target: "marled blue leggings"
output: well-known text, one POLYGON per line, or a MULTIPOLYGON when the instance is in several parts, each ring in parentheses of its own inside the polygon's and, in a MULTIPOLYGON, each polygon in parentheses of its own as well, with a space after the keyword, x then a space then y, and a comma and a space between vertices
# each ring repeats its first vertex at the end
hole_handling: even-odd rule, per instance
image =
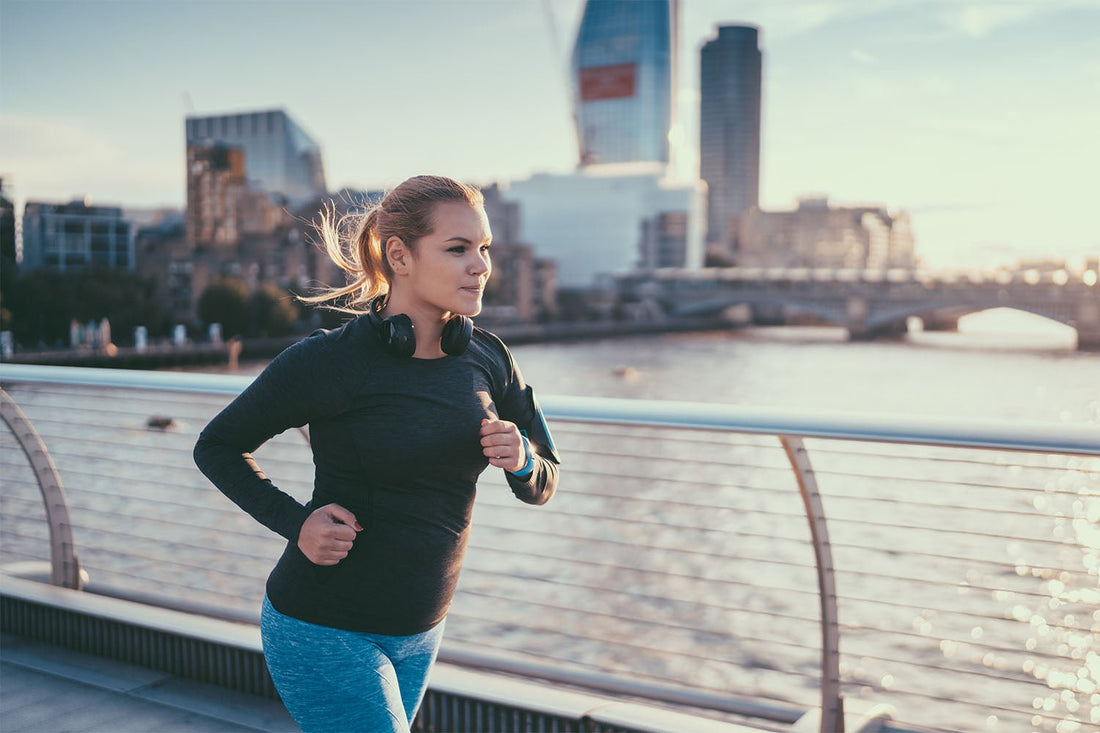
POLYGON ((435 659, 443 634, 443 623, 424 633, 408 636, 388 636, 347 631, 308 623, 285 615, 276 610, 265 596, 261 616, 261 633, 265 658, 273 681, 288 711, 305 733, 407 732, 424 695, 428 673, 435 659))

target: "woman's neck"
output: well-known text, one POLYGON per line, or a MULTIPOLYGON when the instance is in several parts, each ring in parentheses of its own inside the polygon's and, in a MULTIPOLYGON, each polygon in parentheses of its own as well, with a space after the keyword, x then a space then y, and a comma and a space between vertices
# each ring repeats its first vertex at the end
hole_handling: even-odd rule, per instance
POLYGON ((416 341, 414 358, 431 359, 447 356, 441 347, 442 328, 451 315, 450 313, 423 303, 416 303, 402 296, 402 292, 391 292, 381 315, 385 318, 402 313, 408 316, 413 324, 416 341))

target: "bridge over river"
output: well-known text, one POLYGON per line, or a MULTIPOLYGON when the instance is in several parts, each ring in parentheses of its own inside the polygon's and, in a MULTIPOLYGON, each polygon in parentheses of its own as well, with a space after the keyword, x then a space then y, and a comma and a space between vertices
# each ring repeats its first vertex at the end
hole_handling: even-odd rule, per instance
POLYGON ((1033 313, 1073 327, 1078 333, 1078 349, 1100 349, 1100 284, 1095 270, 1075 274, 1064 271, 1042 274, 1034 270, 1017 273, 927 272, 900 270, 877 271, 758 268, 709 268, 701 269, 662 269, 629 273, 615 277, 620 302, 633 303, 641 314, 677 317, 717 314, 734 305, 812 315, 847 328, 853 339, 869 339, 906 333, 908 317, 920 316, 929 330, 953 327, 960 316, 994 308, 1010 308, 1033 313))

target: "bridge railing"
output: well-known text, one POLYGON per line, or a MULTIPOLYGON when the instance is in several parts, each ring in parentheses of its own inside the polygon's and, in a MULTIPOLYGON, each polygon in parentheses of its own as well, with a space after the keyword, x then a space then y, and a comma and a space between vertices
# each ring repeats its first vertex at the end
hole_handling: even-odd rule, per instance
MULTIPOLYGON (((835 730, 841 697, 849 711, 886 702, 896 708, 894 730, 1071 730, 1100 722, 1100 590, 1100 431, 1092 427, 1010 425, 743 409, 731 406, 549 397, 543 400, 565 461, 558 497, 544 508, 518 504, 493 470, 481 482, 469 555, 448 625, 444 659, 714 711, 778 729, 820 707, 824 729, 835 730)), ((73 544, 89 591, 254 622, 265 578, 283 543, 212 489, 190 462, 197 431, 249 380, 222 376, 4 366, 0 379, 40 437, 65 485, 73 544)), ((51 557, 49 523, 33 465, 10 430, 0 438, 0 560, 9 572, 27 572, 51 557)), ((257 459, 279 486, 304 500, 311 490, 312 463, 306 442, 292 430, 257 451, 257 459)))

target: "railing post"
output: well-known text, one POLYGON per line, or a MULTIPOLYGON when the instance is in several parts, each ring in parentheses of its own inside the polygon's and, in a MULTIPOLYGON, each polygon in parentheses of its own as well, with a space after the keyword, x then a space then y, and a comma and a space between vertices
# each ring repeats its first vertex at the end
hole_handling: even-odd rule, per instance
POLYGON ((0 414, 25 453, 35 474, 44 503, 49 531, 51 565, 50 584, 76 589, 81 588, 81 576, 78 559, 76 555, 68 506, 59 475, 44 443, 29 420, 6 391, 0 388, 0 414))
POLYGON ((839 630, 834 569, 824 510, 813 471, 801 438, 788 436, 779 436, 780 441, 794 470, 810 527, 818 574, 822 637, 821 686, 821 733, 842 733, 844 729, 843 698, 841 692, 839 666, 839 630))

